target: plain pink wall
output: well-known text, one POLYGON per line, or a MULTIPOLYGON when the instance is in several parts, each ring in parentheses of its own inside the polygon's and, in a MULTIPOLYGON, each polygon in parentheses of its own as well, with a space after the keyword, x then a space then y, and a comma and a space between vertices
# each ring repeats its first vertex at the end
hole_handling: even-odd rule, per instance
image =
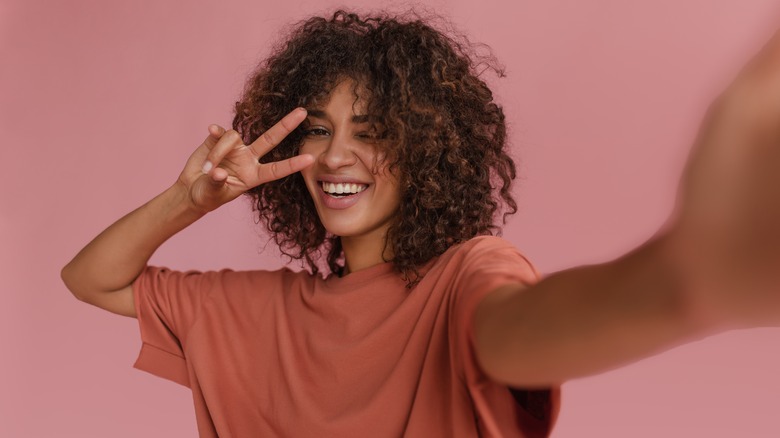
MULTIPOLYGON (((4 280, 0 320, 0 437, 79 437, 196 436, 191 396, 187 389, 131 368, 141 345, 136 321, 77 302, 61 284, 58 270, 90 239, 115 220, 172 184, 189 153, 205 136, 208 123, 228 123, 244 78, 285 24, 339 3, 318 0, 205 2, 139 1, 132 2, 8 0, 0 4, 0 137, 3 152, 0 167, 0 277, 4 280)), ((522 207, 504 233, 545 272, 608 260, 644 241, 660 226, 670 209, 677 179, 701 113, 711 97, 780 21, 772 0, 518 1, 426 1, 429 8, 447 15, 474 40, 489 44, 507 67, 508 78, 493 83, 510 121, 514 149, 523 173, 517 192, 522 207)), ((564 386, 564 406, 554 437, 780 437, 780 332, 776 328, 728 333, 690 344, 603 375, 570 382, 564 386)), ((263 245, 246 205, 239 201, 218 211, 171 239, 151 260, 175 268, 274 268, 281 263, 273 250, 257 254, 263 245)), ((362 9, 388 5, 387 1, 360 2, 362 9)))

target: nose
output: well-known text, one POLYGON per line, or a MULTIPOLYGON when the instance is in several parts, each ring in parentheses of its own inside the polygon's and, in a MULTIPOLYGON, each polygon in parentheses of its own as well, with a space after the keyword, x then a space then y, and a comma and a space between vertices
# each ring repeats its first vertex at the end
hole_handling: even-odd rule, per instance
POLYGON ((357 159, 353 149, 354 145, 351 144, 351 138, 345 135, 342 130, 342 133, 336 132, 330 139, 325 150, 319 155, 318 159, 320 163, 328 168, 335 170, 343 167, 347 167, 355 164, 357 159))

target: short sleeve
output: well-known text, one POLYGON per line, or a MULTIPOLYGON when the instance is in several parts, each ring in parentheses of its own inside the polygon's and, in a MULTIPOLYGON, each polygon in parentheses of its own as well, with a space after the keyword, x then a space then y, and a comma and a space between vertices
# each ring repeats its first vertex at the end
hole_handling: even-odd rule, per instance
POLYGON ((507 241, 497 237, 488 236, 475 239, 463 256, 460 267, 461 273, 458 285, 460 292, 456 301, 454 318, 457 340, 456 350, 472 400, 484 433, 490 436, 502 436, 500 431, 517 427, 528 437, 547 436, 555 421, 559 407, 560 387, 529 390, 508 387, 492 381, 482 370, 477 361, 474 349, 473 319, 475 310, 481 299, 497 288, 510 284, 533 285, 541 279, 541 275, 526 257, 507 241), (506 423, 508 418, 514 418, 512 427, 506 423))
MULTIPOLYGON (((500 287, 510 284, 520 284, 531 286, 542 277, 526 257, 519 252, 512 244, 500 238, 491 236, 475 238, 463 245, 461 257, 458 257, 458 276, 457 287, 459 291, 456 297, 454 312, 454 318, 459 338, 468 342, 464 345, 470 350, 473 342, 472 326, 474 312, 478 304, 487 294, 500 287)), ((468 350, 461 353, 467 355, 468 350)))
POLYGON ((216 280, 216 272, 203 273, 196 271, 180 272, 161 267, 147 266, 132 285, 136 314, 139 325, 142 343, 141 350, 133 367, 189 387, 189 380, 183 346, 186 345, 187 335, 194 323, 216 280))

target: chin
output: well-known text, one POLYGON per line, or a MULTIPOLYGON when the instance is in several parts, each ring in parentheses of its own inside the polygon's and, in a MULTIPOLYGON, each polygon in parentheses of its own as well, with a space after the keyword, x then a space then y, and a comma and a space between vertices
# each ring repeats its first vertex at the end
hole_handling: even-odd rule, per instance
POLYGON ((366 230, 362 230, 360 226, 356 226, 355 221, 341 220, 324 220, 320 218, 321 222, 328 233, 340 237, 350 237, 364 234, 366 230))

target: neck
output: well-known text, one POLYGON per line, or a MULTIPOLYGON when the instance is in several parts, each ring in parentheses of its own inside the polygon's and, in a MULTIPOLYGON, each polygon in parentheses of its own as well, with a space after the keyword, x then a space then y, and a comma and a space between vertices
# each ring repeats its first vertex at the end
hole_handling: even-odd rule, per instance
POLYGON ((341 242, 345 257, 345 264, 344 275, 384 263, 392 259, 392 252, 390 248, 386 243, 386 229, 380 229, 367 235, 341 237, 341 242))

